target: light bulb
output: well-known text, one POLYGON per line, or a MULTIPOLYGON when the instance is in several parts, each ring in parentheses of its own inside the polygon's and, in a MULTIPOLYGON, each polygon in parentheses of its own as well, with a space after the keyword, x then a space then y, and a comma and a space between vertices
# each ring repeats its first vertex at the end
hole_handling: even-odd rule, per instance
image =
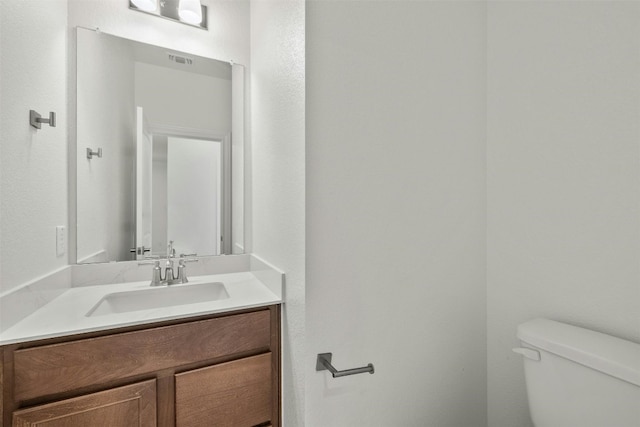
POLYGON ((185 22, 190 24, 197 25, 202 22, 202 7, 199 0, 180 0, 179 5, 179 16, 181 20, 185 22))
POLYGON ((132 3, 139 9, 143 11, 150 12, 155 11, 157 8, 157 0, 131 0, 131 4, 132 3))

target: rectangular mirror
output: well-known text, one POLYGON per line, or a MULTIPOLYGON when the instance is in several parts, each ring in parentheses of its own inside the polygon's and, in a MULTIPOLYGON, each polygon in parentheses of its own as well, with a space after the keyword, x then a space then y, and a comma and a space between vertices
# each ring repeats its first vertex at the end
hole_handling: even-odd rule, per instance
POLYGON ((243 253, 244 215, 244 161, 243 126, 244 68, 238 65, 142 43, 78 27, 77 32, 77 123, 76 210, 77 263, 87 263, 134 260, 154 255, 165 256, 168 241, 173 241, 176 253, 207 255, 243 253))

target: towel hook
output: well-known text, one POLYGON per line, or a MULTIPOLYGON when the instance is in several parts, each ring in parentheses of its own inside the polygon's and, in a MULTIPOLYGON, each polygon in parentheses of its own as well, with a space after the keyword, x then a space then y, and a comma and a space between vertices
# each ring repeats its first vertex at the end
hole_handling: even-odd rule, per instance
POLYGON ((102 148, 98 148, 97 151, 92 151, 92 149, 90 148, 86 148, 86 153, 87 159, 91 159, 95 156, 99 157, 97 158, 102 158, 102 148))
POLYGON ((41 123, 49 124, 50 127, 56 127, 56 112, 49 112, 49 119, 43 119, 41 115, 34 110, 30 110, 30 125, 35 128, 41 129, 41 123))

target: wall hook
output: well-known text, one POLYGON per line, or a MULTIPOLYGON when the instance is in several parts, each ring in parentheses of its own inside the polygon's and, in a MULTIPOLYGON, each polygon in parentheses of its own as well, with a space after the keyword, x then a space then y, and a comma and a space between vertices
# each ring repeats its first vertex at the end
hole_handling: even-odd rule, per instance
POLYGON ((43 119, 41 115, 34 110, 30 110, 30 125, 37 129, 41 129, 41 123, 49 124, 50 127, 56 127, 56 112, 49 112, 49 119, 43 119))
POLYGON ((97 158, 102 158, 102 148, 98 148, 97 151, 92 151, 92 149, 90 148, 86 148, 87 158, 87 159, 91 159, 95 156, 99 157, 97 158))

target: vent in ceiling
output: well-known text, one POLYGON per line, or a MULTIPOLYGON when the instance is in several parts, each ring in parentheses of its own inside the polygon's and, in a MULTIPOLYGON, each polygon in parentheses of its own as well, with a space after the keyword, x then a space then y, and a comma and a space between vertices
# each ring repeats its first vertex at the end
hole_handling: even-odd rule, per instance
POLYGON ((169 53, 168 54, 168 59, 173 62, 184 65, 192 65, 194 61, 190 58, 169 53))

